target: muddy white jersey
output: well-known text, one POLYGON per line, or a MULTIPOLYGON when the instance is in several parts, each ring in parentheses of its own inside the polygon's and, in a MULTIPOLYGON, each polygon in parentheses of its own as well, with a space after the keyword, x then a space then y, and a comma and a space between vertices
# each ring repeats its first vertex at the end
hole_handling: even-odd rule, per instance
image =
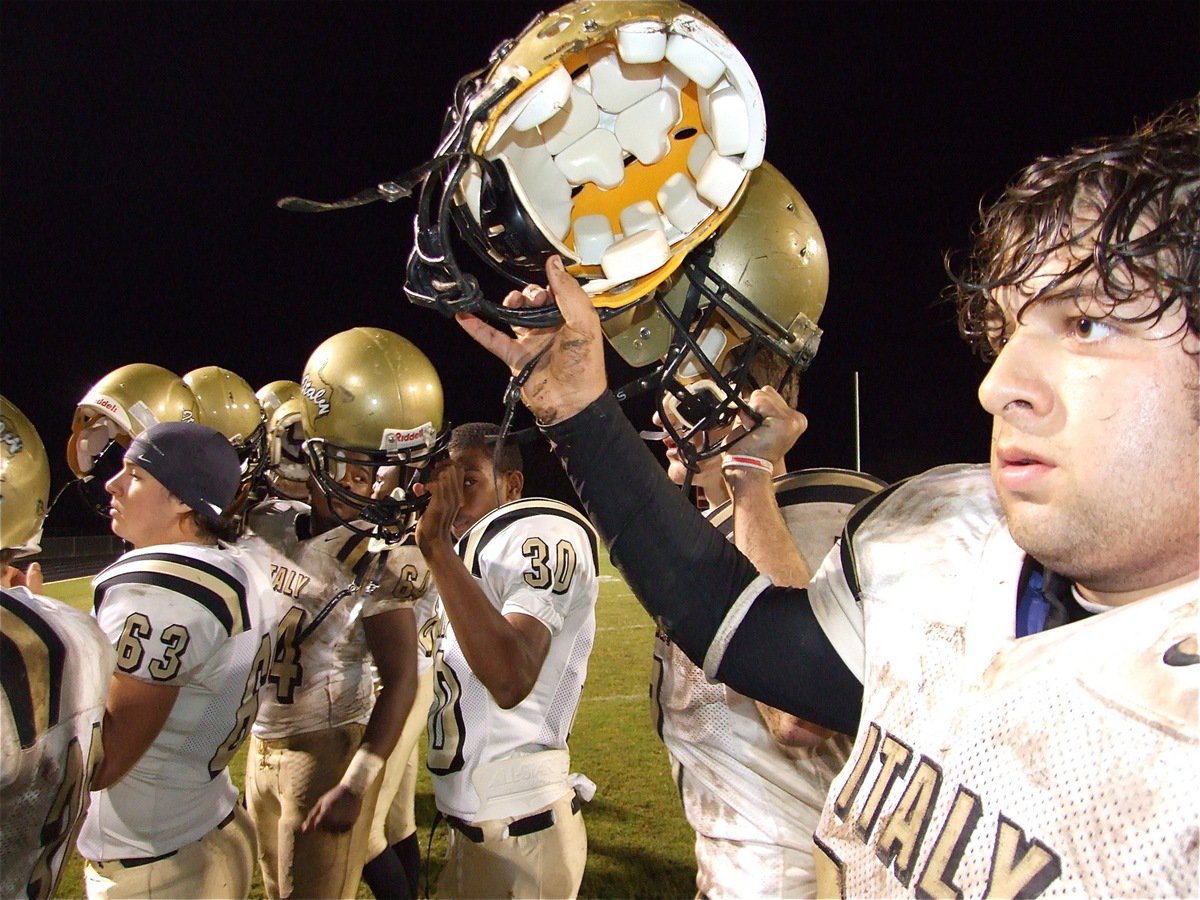
POLYGON ((270 685, 252 732, 257 738, 274 739, 368 721, 373 705, 373 674, 363 619, 392 610, 409 608, 428 588, 431 580, 420 553, 412 545, 390 549, 351 529, 340 525, 313 537, 308 535, 309 507, 297 501, 271 500, 256 506, 247 516, 247 531, 241 542, 260 551, 269 561, 271 583, 281 613, 277 652, 270 673, 270 685))
MULTIPOLYGON (((671 756, 686 818, 697 834, 698 889, 712 899, 733 896, 814 896, 816 885, 812 857, 812 837, 831 782, 845 762, 851 738, 835 734, 817 747, 786 750, 774 739, 752 700, 708 678, 660 632, 657 638, 650 685, 651 707, 659 733, 671 756), (787 848, 786 861, 777 848, 787 848)), ((862 473, 828 469, 810 469, 775 478, 777 500, 796 545, 811 564, 820 561, 836 541, 852 508, 883 485, 862 473)), ((726 503, 707 512, 708 519, 727 536, 732 536, 732 506, 726 503)))
POLYGON ((938 468, 877 496, 882 501, 855 514, 847 528, 850 545, 831 555, 808 591, 830 622, 840 617, 842 658, 860 661, 864 690, 861 725, 847 766, 835 781, 817 832, 823 890, 851 895, 1196 896, 1200 893, 1200 661, 1196 649, 1200 584, 1195 581, 1134 603, 1024 637, 1015 638, 1017 587, 1025 558, 1007 530, 986 466, 938 468), (855 654, 849 635, 865 624, 865 639, 855 654), (859 623, 846 598, 861 596, 859 623))
POLYGON ((480 796, 472 780, 481 765, 546 750, 563 751, 578 707, 595 633, 595 607, 599 583, 596 533, 584 517, 565 503, 531 497, 503 505, 478 521, 457 543, 458 554, 500 614, 519 613, 537 618, 551 632, 550 646, 535 684, 526 698, 512 709, 502 709, 470 669, 442 603, 438 603, 442 631, 434 661, 434 702, 430 710, 428 758, 438 809, 471 822, 480 809, 480 796))
POLYGON ((52 896, 89 800, 88 784, 102 757, 101 727, 106 696, 115 661, 112 644, 89 615, 20 587, 0 590, 0 675, 3 685, 3 705, 0 709, 0 805, 4 818, 0 834, 0 897, 52 896))
POLYGON ((139 858, 169 853, 211 831, 231 810, 238 796, 226 766, 249 733, 269 671, 277 613, 262 561, 241 547, 172 543, 130 551, 94 578, 94 616, 116 649, 116 672, 151 684, 178 687, 179 692, 161 731, 130 771, 111 787, 91 794, 91 806, 78 842, 79 852, 87 859, 139 858))

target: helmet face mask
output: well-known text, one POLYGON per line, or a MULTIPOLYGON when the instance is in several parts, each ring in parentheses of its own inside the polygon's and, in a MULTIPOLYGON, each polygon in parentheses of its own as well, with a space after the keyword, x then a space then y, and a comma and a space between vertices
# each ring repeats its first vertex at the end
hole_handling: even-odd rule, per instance
MULTIPOLYGON (((354 328, 328 338, 310 356, 302 379, 304 450, 315 507, 327 506, 330 514, 344 526, 391 541, 400 540, 415 523, 415 515, 429 500, 415 495, 410 488, 443 449, 449 433, 443 426, 443 400, 440 380, 431 363, 415 345, 393 332, 375 328, 354 328), (370 497, 379 468, 387 466, 406 467, 405 490, 398 496, 370 497)), ((272 419, 272 429, 288 426, 278 415, 286 409, 285 403, 272 419)))
POLYGON ((341 524, 357 531, 367 531, 388 541, 400 540, 415 525, 417 513, 428 503, 428 496, 416 496, 411 489, 432 470, 432 461, 443 452, 448 434, 432 435, 429 443, 398 451, 364 451, 337 447, 319 438, 311 438, 303 443, 309 471, 333 517, 341 524), (371 489, 377 480, 379 470, 385 467, 400 467, 400 488, 385 497, 372 497, 371 489), (347 487, 349 474, 359 474, 366 493, 347 487))

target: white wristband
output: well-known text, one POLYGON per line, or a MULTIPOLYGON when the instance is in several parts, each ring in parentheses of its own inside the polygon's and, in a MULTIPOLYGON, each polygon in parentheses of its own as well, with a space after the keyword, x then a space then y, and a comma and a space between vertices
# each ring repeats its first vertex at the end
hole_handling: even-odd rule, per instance
POLYGON ((735 468, 741 468, 773 473, 774 467, 770 461, 759 457, 729 453, 723 453, 721 465, 723 470, 735 468))
POLYGON ((364 795, 367 789, 379 775, 385 766, 385 759, 360 746, 348 766, 340 781, 341 785, 360 797, 364 795))

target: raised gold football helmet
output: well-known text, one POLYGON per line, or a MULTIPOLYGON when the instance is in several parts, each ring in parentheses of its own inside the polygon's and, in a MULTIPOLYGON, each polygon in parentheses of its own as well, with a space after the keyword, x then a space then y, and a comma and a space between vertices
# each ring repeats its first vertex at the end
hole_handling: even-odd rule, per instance
POLYGON ((184 375, 182 379, 195 396, 198 408, 198 421, 218 431, 228 438, 238 454, 242 472, 241 487, 233 508, 240 508, 267 463, 266 442, 266 419, 255 392, 245 380, 230 370, 216 366, 207 366, 192 370, 184 375))
POLYGON ((47 514, 50 488, 50 471, 46 450, 34 426, 20 410, 4 397, 0 395, 0 549, 13 558, 39 553, 44 520, 47 514))
POLYGON ((309 473, 303 447, 303 421, 304 401, 300 384, 287 380, 277 380, 264 385, 256 394, 267 421, 267 460, 265 470, 265 479, 268 492, 285 499, 304 500, 308 498, 307 482, 309 473))
POLYGON ((753 172, 745 194, 714 237, 691 253, 673 280, 660 290, 653 303, 642 304, 603 324, 608 340, 628 363, 638 367, 656 364, 655 370, 637 382, 638 386, 657 390, 660 417, 689 465, 727 449, 744 431, 715 442, 705 439, 697 450, 690 438, 731 422, 739 411, 755 416, 744 401, 752 389, 763 386, 761 372, 769 372, 771 386, 778 388, 808 367, 817 351, 821 332, 817 325, 828 292, 829 270, 824 239, 812 211, 794 186, 773 166, 766 162, 753 172))
POLYGON ((677 0, 577 0, 534 19, 518 36, 499 45, 485 68, 460 80, 433 160, 410 173, 336 204, 318 204, 287 197, 284 208, 312 211, 407 197, 421 184, 405 290, 411 300, 449 314, 468 311, 511 324, 532 325, 558 321, 557 308, 509 310, 482 297, 476 279, 458 266, 446 226, 453 219, 463 239, 483 260, 517 285, 543 281, 545 259, 556 253, 582 282, 603 316, 641 300, 676 269, 688 252, 713 233, 743 190, 748 174, 762 162, 765 143, 765 115, 759 85, 744 58, 710 19, 677 0))
POLYGON ((180 377, 158 365, 135 363, 120 367, 102 378, 80 400, 74 413, 67 451, 67 462, 80 481, 86 502, 103 515, 108 515, 109 499, 103 485, 120 470, 124 452, 131 440, 155 423, 175 421, 197 421, 198 409, 194 395, 180 377))
POLYGON ((443 395, 440 380, 431 362, 415 345, 399 335, 380 328, 358 327, 336 334, 317 347, 305 365, 301 386, 304 402, 305 449, 310 471, 338 519, 358 530, 370 530, 387 540, 398 540, 412 523, 412 515, 428 501, 412 495, 411 486, 444 445, 448 434, 443 421, 443 395), (403 496, 374 499, 356 494, 341 482, 348 466, 367 466, 374 472, 381 466, 405 466, 407 477, 402 479, 403 496), (353 511, 354 519, 337 513, 339 506, 353 511))

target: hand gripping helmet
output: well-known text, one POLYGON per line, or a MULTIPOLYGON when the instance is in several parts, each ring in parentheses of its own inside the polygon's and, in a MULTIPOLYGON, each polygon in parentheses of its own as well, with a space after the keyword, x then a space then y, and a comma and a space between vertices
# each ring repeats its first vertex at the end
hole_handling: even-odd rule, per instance
POLYGON ((39 552, 43 524, 47 514, 50 484, 49 462, 43 443, 34 427, 24 414, 5 398, 0 395, 0 549, 14 557, 27 556, 39 552))
POLYGON ((285 209, 320 210, 408 196, 421 183, 405 291, 413 302, 450 314, 468 311, 511 324, 534 325, 559 321, 557 308, 509 310, 483 299, 476 279, 459 268, 448 236, 451 220, 464 240, 483 260, 517 285, 544 281, 544 261, 556 252, 584 285, 602 316, 647 297, 721 222, 764 156, 765 116, 759 85, 744 58, 711 20, 677 0, 578 0, 536 18, 520 35, 499 45, 485 69, 465 76, 458 85, 434 159, 406 175, 336 204, 318 204, 286 198, 285 209))
POLYGON ((80 481, 85 499, 100 515, 108 516, 109 498, 104 488, 106 481, 120 470, 124 453, 131 440, 156 423, 175 421, 197 421, 198 409, 194 395, 177 375, 155 364, 135 363, 118 368, 96 383, 76 406, 67 451, 67 462, 80 481))
POLYGON ((215 366, 207 366, 192 370, 184 375, 182 379, 195 396, 198 409, 198 421, 218 431, 230 440, 238 454, 242 473, 240 490, 232 508, 239 509, 249 495, 250 489, 262 472, 267 460, 266 449, 266 419, 255 392, 245 380, 230 370, 215 366))
POLYGON ((427 498, 413 496, 410 489, 424 469, 443 448, 448 435, 443 422, 443 395, 440 380, 428 358, 411 342, 397 334, 380 328, 358 327, 336 334, 322 343, 307 360, 301 383, 304 405, 305 448, 310 471, 338 519, 355 530, 370 531, 386 540, 400 540, 427 498), (406 467, 400 495, 377 499, 358 495, 341 483, 347 465, 406 467), (353 510, 353 518, 338 514, 338 506, 353 510))
POLYGON ((638 367, 658 363, 654 371, 617 394, 624 399, 641 389, 656 389, 660 417, 691 469, 700 460, 726 450, 737 437, 710 441, 707 432, 732 422, 739 410, 755 417, 744 401, 750 391, 767 383, 779 389, 808 367, 818 348, 820 330, 816 324, 826 300, 829 273, 825 245, 817 220, 800 194, 778 170, 765 161, 751 176, 747 191, 715 236, 688 256, 676 277, 659 291, 653 302, 636 307, 605 323, 606 337, 627 363, 638 367), (702 435, 699 449, 689 439, 702 435))
POLYGON ((264 474, 268 492, 287 499, 304 500, 308 498, 307 482, 309 473, 303 447, 303 421, 304 401, 300 385, 294 381, 278 380, 264 385, 256 394, 267 422, 267 460, 264 474))

